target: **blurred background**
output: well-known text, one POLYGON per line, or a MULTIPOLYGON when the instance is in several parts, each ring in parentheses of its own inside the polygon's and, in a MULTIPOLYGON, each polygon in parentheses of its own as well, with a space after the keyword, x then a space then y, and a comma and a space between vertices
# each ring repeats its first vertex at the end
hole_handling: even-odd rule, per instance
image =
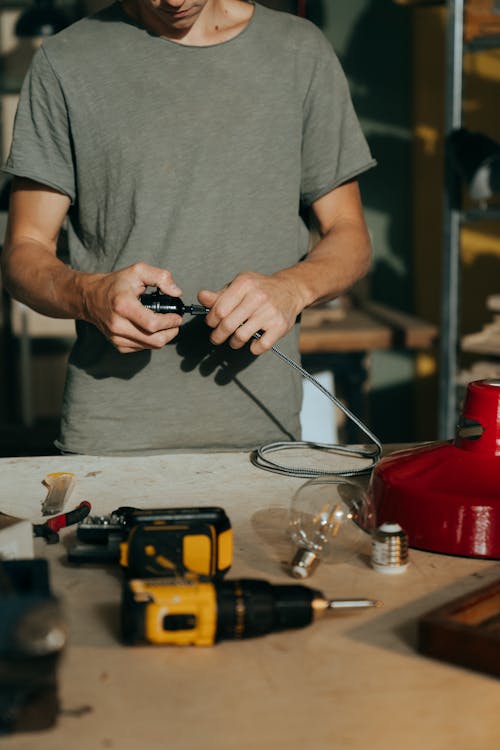
MULTIPOLYGON (((329 310, 329 319, 311 317, 305 324, 304 364, 312 370, 330 372, 336 393, 364 419, 383 442, 410 442, 451 437, 455 415, 466 382, 484 377, 500 377, 500 109, 497 89, 500 82, 500 1, 482 0, 459 2, 372 0, 272 0, 261 3, 282 11, 302 15, 322 29, 337 53, 348 77, 355 106, 378 166, 359 179, 374 250, 374 263, 370 276, 329 310), (315 352, 312 335, 330 325, 340 334, 315 352)), ((4 292, 0 325, 0 455, 41 455, 53 452, 63 391, 65 365, 73 337, 73 322, 44 319, 9 299, 4 292)), ((34 50, 45 35, 108 3, 73 3, 62 0, 1 0, 0 5, 0 57, 1 152, 2 163, 8 152, 19 88, 34 50)), ((9 186, 4 181, 0 195, 0 231, 4 234, 9 186)), ((336 433, 342 441, 356 439, 337 414, 336 433)))

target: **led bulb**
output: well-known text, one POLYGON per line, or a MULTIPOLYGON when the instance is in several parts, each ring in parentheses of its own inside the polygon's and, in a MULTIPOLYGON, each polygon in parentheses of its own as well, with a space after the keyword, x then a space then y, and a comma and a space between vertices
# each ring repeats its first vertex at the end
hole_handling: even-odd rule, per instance
POLYGON ((297 549, 291 564, 291 575, 296 578, 307 578, 312 574, 321 560, 334 563, 346 561, 360 552, 366 546, 369 550, 370 542, 370 535, 376 526, 373 506, 370 498, 361 487, 342 478, 331 478, 323 477, 310 480, 300 487, 293 499, 291 505, 288 532, 297 549))

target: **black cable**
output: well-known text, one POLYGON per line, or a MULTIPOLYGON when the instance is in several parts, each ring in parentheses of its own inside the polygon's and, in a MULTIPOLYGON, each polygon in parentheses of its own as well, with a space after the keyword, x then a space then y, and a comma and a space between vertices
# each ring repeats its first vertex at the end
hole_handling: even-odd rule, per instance
MULTIPOLYGON (((361 420, 357 417, 315 378, 297 363, 286 355, 278 347, 273 346, 271 350, 277 356, 308 380, 326 397, 350 419, 376 446, 372 449, 355 448, 351 446, 303 441, 269 443, 261 446, 252 452, 250 459, 253 465, 265 470, 284 475, 305 478, 312 478, 324 476, 352 477, 362 475, 371 471, 380 458, 382 451, 382 445, 380 441, 361 420), (303 448, 323 451, 328 453, 353 457, 359 459, 369 459, 370 463, 362 468, 351 468, 340 470, 328 470, 306 467, 288 466, 269 459, 268 454, 274 453, 285 450, 298 450, 303 448)), ((253 336, 259 339, 262 334, 258 333, 253 336)))
MULTIPOLYGON (((312 478, 320 476, 332 476, 349 477, 361 475, 371 471, 378 461, 382 452, 382 445, 378 438, 346 407, 315 378, 298 364, 287 356, 278 347, 273 346, 272 351, 287 364, 297 371, 314 385, 327 398, 351 420, 376 446, 372 449, 357 448, 335 444, 328 444, 300 441, 271 443, 262 446, 251 453, 251 461, 254 465, 265 470, 284 475, 307 478, 312 478), (341 470, 325 470, 308 467, 290 467, 268 459, 268 454, 274 453, 285 450, 294 450, 308 448, 334 454, 370 460, 369 464, 362 468, 353 468, 341 470)), ((144 306, 158 313, 176 313, 180 315, 187 313, 194 315, 205 315, 210 309, 199 305, 184 305, 181 299, 162 294, 158 288, 154 293, 141 295, 140 300, 144 306)), ((252 338, 261 339, 262 332, 256 332, 252 338)))

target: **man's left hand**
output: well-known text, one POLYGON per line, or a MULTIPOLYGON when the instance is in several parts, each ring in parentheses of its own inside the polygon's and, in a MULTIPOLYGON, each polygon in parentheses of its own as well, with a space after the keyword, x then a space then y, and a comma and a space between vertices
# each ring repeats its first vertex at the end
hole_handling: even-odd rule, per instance
POLYGON ((261 337, 251 343, 250 351, 256 355, 266 352, 293 327, 297 317, 304 307, 297 284, 286 276, 286 270, 270 276, 248 271, 237 275, 234 280, 218 291, 202 290, 197 294, 200 303, 211 309, 206 318, 206 322, 213 330, 210 337, 213 344, 220 344, 227 340, 232 348, 239 349, 252 339, 255 332, 262 332, 261 337))

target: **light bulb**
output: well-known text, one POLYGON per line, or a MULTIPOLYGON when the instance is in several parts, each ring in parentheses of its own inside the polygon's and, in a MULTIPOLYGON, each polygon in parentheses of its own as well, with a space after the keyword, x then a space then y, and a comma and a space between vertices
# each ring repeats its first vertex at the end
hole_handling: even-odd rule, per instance
POLYGON ((357 554, 366 546, 370 545, 370 535, 376 527, 374 508, 370 497, 361 487, 342 478, 322 477, 310 480, 300 487, 294 496, 291 503, 288 532, 297 549, 291 564, 291 575, 296 578, 306 578, 312 574, 321 560, 329 562, 344 562, 357 554))

